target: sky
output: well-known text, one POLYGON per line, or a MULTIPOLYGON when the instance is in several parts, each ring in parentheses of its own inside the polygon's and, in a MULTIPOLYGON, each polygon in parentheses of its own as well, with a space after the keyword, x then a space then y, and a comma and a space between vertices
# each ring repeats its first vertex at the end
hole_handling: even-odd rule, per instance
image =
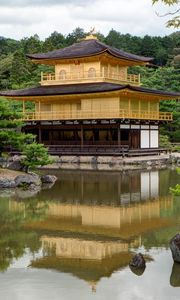
POLYGON ((0 36, 18 39, 25 37, 29 37, 37 33, 42 40, 49 36, 52 32, 56 31, 66 35, 78 27, 82 28, 87 32, 93 27, 95 27, 96 31, 106 35, 112 29, 124 34, 129 33, 133 35, 143 36, 147 34, 154 36, 163 36, 169 34, 176 30, 166 28, 165 24, 168 17, 158 17, 156 13, 163 14, 170 10, 168 7, 165 7, 161 4, 153 6, 151 0, 0 0, 0 36))

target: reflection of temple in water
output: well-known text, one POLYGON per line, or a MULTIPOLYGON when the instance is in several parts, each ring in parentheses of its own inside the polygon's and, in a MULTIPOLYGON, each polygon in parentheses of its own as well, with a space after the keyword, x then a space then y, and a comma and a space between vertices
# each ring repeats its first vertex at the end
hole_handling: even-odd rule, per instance
POLYGON ((79 238, 57 237, 52 237, 43 235, 41 238, 42 243, 45 256, 49 252, 58 257, 78 259, 93 260, 100 260, 111 257, 120 253, 125 253, 129 251, 129 247, 134 247, 140 245, 140 239, 135 239, 134 241, 130 242, 118 240, 100 240, 83 240, 79 238))
MULTIPOLYGON (((111 173, 105 172, 100 172, 64 171, 62 170, 59 175, 59 181, 53 189, 53 193, 49 190, 49 197, 54 200, 64 202, 76 203, 97 204, 101 204, 116 205, 148 200, 157 198, 159 195, 159 171, 148 172, 144 172, 134 171, 128 173, 118 172, 111 173)), ((48 191, 46 191, 45 195, 47 198, 48 191)), ((41 194, 41 200, 43 197, 43 191, 41 194)))
MULTIPOLYGON (((165 211, 170 211, 173 205, 171 197, 159 197, 159 172, 133 172, 128 176, 117 173, 112 176, 112 174, 92 173, 93 172, 75 174, 63 171, 56 185, 53 189, 46 192, 46 199, 49 198, 47 214, 43 220, 29 222, 25 226, 39 232, 43 250, 43 257, 32 262, 32 266, 40 268, 53 268, 61 271, 70 273, 91 283, 93 288, 96 282, 103 276, 110 276, 112 272, 127 266, 131 257, 131 249, 141 246, 141 235, 152 230, 166 227, 170 222, 169 218, 163 217, 165 211)), ((10 205, 10 209, 17 210, 23 210, 26 215, 24 202, 12 201, 10 205)), ((45 194, 42 190, 39 196, 39 206, 42 205, 45 194)))
POLYGON ((110 277, 113 272, 127 266, 132 256, 132 255, 129 251, 129 247, 134 247, 140 245, 140 240, 138 239, 128 243, 129 242, 118 240, 104 240, 104 241, 75 238, 56 237, 46 236, 45 235, 41 237, 43 252, 43 258, 38 259, 32 262, 31 266, 39 268, 46 268, 55 269, 59 271, 72 274, 77 277, 86 281, 91 285, 92 291, 95 291, 97 282, 103 277, 110 277))
MULTIPOLYGON (((167 198, 159 196, 159 171, 145 172, 131 172, 129 175, 117 173, 113 174, 97 172, 77 173, 68 172, 61 172, 59 180, 52 190, 42 191, 39 195, 39 206, 43 199, 50 199, 48 206, 47 218, 38 225, 45 229, 52 230, 59 230, 78 233, 92 233, 124 238, 130 238, 154 228, 158 228, 165 220, 160 218, 162 211, 172 209, 172 201, 171 197, 167 198)), ((23 207, 23 202, 15 202, 10 204, 14 209, 23 207)), ((35 226, 35 221, 31 226, 35 226)))

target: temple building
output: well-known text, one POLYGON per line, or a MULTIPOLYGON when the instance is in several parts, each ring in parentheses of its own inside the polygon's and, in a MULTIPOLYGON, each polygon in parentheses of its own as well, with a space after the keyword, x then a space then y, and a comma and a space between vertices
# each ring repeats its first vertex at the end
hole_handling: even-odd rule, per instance
POLYGON ((145 57, 132 54, 111 47, 100 42, 95 36, 89 35, 85 39, 66 48, 38 54, 26 55, 35 63, 47 65, 54 68, 54 73, 42 73, 41 76, 40 86, 21 90, 9 91, 1 92, 0 95, 9 99, 22 101, 22 108, 25 124, 23 130, 37 135, 37 141, 43 143, 48 146, 52 153, 65 154, 118 154, 122 153, 122 149, 128 151, 135 150, 151 152, 159 147, 159 123, 173 120, 171 112, 159 112, 159 100, 170 100, 180 98, 180 94, 171 92, 167 92, 141 87, 140 76, 128 73, 129 66, 144 66, 150 63, 152 58, 145 57), (26 101, 30 101, 34 103, 34 108, 32 112, 27 111, 26 101))

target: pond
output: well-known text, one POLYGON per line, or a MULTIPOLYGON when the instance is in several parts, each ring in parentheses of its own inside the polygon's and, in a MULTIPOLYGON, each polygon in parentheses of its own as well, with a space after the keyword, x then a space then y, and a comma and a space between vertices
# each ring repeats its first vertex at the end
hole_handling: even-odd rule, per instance
POLYGON ((180 198, 172 196, 169 192, 169 186, 173 187, 179 182, 180 178, 176 170, 168 170, 114 172, 92 171, 77 171, 61 170, 53 172, 59 178, 51 189, 46 188, 37 194, 30 197, 26 191, 20 193, 16 191, 1 191, 0 198, 0 299, 7 300, 57 300, 101 299, 142 300, 173 300, 180 299, 180 265, 173 263, 168 241, 180 230, 180 198), (146 256, 146 268, 142 274, 132 271, 129 267, 129 262, 134 254, 141 252, 146 256))

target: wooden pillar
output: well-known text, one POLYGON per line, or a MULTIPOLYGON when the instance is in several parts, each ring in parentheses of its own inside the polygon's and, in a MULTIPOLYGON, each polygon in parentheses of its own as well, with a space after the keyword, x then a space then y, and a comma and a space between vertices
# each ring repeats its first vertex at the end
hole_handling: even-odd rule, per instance
POLYGON ((84 144, 83 131, 83 125, 81 125, 81 147, 82 149, 84 144))
POLYGON ((38 128, 38 142, 41 143, 42 141, 41 129, 41 125, 39 125, 38 128))
POLYGON ((41 117, 40 118, 41 115, 41 104, 39 100, 38 102, 38 114, 40 119, 41 117))
POLYGON ((49 143, 50 145, 54 143, 52 143, 53 139, 52 134, 52 130, 47 129, 49 132, 49 143))
POLYGON ((118 148, 121 144, 121 135, 120 128, 120 124, 118 124, 118 148))

